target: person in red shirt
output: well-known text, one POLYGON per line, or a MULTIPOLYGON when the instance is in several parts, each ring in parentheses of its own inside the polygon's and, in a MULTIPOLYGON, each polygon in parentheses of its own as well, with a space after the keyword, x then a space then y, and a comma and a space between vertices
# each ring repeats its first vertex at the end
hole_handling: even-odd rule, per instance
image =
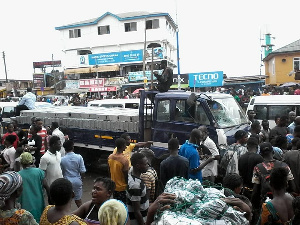
POLYGON ((2 138, 2 145, 4 145, 5 138, 9 135, 13 135, 16 136, 16 140, 14 141, 13 146, 16 149, 18 147, 19 139, 18 135, 14 132, 14 126, 13 124, 9 124, 7 127, 7 131, 8 129, 7 133, 4 134, 2 138))

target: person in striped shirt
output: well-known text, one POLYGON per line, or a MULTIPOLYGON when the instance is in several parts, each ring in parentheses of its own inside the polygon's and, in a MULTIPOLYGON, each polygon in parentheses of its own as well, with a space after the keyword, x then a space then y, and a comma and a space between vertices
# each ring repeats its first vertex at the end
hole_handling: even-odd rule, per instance
POLYGON ((149 200, 147 196, 146 187, 144 181, 140 178, 141 174, 147 172, 148 168, 148 161, 146 157, 141 153, 134 153, 131 158, 132 169, 128 176, 128 184, 126 193, 127 203, 130 220, 130 225, 142 225, 146 222, 148 207, 149 209, 149 200))

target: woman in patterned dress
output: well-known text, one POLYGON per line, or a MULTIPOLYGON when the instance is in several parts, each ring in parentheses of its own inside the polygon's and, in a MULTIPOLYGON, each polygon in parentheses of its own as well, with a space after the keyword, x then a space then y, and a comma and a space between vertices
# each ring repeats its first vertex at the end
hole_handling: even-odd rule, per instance
POLYGON ((16 204, 16 200, 20 195, 22 191, 22 178, 17 172, 11 171, 1 173, 0 178, 0 224, 18 225, 38 225, 31 213, 23 209, 17 209, 16 204))
POLYGON ((72 199, 74 195, 71 182, 64 178, 59 178, 52 183, 50 187, 50 194, 52 202, 56 205, 50 205, 46 207, 41 217, 40 221, 40 225, 70 225, 68 224, 77 225, 87 225, 82 219, 75 215, 68 213, 70 212, 72 199))

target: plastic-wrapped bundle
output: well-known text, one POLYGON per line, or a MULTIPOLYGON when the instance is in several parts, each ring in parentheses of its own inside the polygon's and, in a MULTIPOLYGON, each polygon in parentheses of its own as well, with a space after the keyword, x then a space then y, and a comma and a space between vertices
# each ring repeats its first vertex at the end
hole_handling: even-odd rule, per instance
POLYGON ((164 225, 175 224, 206 224, 204 225, 223 224, 230 225, 241 224, 245 225, 249 224, 243 213, 239 212, 228 205, 222 200, 219 198, 225 198, 225 195, 219 190, 215 188, 204 188, 198 180, 186 180, 182 178, 176 177, 167 182, 165 192, 174 193, 177 197, 174 204, 170 210, 164 212, 156 218, 158 218, 156 224, 164 225))
POLYGON ((202 222, 205 222, 199 219, 189 218, 185 215, 180 215, 180 216, 176 213, 168 211, 165 211, 161 216, 160 220, 155 224, 160 225, 174 225, 178 224, 183 225, 192 225, 190 224, 197 225, 203 225, 206 224, 202 222))

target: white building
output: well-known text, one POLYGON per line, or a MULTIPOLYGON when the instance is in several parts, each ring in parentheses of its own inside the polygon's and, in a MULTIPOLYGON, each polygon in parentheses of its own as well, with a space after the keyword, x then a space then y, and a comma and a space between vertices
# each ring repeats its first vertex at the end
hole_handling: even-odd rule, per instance
POLYGON ((150 43, 158 43, 161 47, 153 49, 154 53, 153 57, 154 65, 154 69, 159 69, 160 60, 167 60, 169 66, 175 68, 177 60, 176 45, 176 32, 177 26, 168 13, 129 12, 129 13, 115 14, 108 12, 97 18, 92 19, 54 28, 60 32, 63 45, 64 58, 62 58, 62 63, 65 75, 72 74, 80 74, 80 78, 91 78, 97 75, 103 78, 123 76, 129 77, 129 81, 142 81, 143 61, 143 53, 145 38, 146 38, 146 70, 151 71, 152 49, 147 48, 150 43))

